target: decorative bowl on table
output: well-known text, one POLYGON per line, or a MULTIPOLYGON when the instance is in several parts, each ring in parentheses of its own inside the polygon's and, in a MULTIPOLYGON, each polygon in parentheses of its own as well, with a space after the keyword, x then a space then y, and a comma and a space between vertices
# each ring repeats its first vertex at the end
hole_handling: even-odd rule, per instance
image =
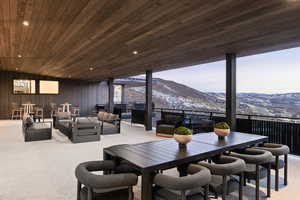
POLYGON ((223 138, 229 135, 230 133, 230 129, 229 125, 225 122, 222 122, 215 124, 214 129, 215 134, 219 136, 219 138, 223 138))
POLYGON ((185 127, 181 126, 181 127, 176 128, 174 134, 174 138, 179 144, 180 145, 185 145, 191 141, 192 139, 192 131, 189 129, 185 127))

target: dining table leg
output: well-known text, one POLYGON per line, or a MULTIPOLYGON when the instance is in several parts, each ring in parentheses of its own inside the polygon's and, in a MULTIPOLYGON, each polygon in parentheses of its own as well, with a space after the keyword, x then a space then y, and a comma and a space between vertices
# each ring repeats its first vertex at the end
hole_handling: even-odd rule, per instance
POLYGON ((181 177, 189 175, 188 174, 187 170, 188 172, 188 168, 189 164, 184 164, 182 165, 181 165, 177 167, 177 171, 179 172, 179 176, 181 177))
POLYGON ((143 172, 142 175, 142 185, 141 200, 152 200, 152 191, 153 181, 155 174, 155 172, 143 172))

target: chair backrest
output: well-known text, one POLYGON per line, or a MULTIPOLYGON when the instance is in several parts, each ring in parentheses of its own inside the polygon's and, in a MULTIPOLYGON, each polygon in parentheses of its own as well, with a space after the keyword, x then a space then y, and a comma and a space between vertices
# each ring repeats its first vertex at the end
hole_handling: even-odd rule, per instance
POLYGON ((90 161, 88 162, 82 163, 77 166, 75 172, 75 174, 77 178, 79 183, 83 184, 88 187, 94 189, 103 190, 114 189, 122 187, 132 187, 132 186, 137 184, 138 179, 137 175, 136 175, 132 173, 116 174, 104 175, 98 175, 91 172, 95 171, 99 171, 112 170, 116 167, 113 161, 90 161))
POLYGON ((50 103, 50 106, 53 111, 54 108, 55 110, 57 106, 56 103, 50 103))
POLYGON ((79 116, 80 114, 80 108, 78 107, 72 107, 72 114, 77 115, 79 116))
POLYGON ((12 102, 11 106, 13 111, 13 109, 15 109, 19 108, 19 105, 17 104, 18 103, 12 102))
POLYGON ((43 108, 39 107, 36 107, 35 111, 36 110, 35 114, 36 112, 36 115, 41 116, 43 115, 43 108))
POLYGON ((165 188, 173 190, 182 191, 190 190, 196 188, 201 187, 210 183, 211 179, 211 175, 210 171, 206 168, 201 166, 191 165, 190 165, 188 171, 193 171, 192 175, 180 177, 176 177, 163 174, 157 174, 154 179, 154 184, 158 185, 165 188))
POLYGON ((60 119, 71 119, 71 114, 68 112, 57 112, 57 118, 60 119))
POLYGON ((145 125, 145 121, 146 115, 145 117, 146 113, 145 110, 138 110, 132 109, 131 112, 131 119, 132 123, 140 124, 145 125))
POLYGON ((179 112, 161 112, 161 121, 162 119, 165 123, 176 124, 180 122, 183 122, 184 120, 184 114, 183 112, 177 113, 179 112))

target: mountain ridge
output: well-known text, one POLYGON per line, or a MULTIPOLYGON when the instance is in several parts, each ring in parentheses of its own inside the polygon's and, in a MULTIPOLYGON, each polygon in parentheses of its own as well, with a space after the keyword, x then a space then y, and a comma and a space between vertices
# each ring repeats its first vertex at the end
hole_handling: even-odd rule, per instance
MULTIPOLYGON (((183 109, 191 109, 207 111, 224 112, 225 110, 225 93, 207 92, 203 92, 180 83, 174 81, 161 79, 162 78, 153 78, 153 101, 156 107, 183 109)), ((247 114, 265 115, 272 116, 299 117, 300 119, 300 93, 283 93, 275 94, 253 93, 237 93, 237 109, 238 113, 247 114)), ((133 87, 131 88, 126 88, 125 90, 126 102, 145 102, 145 87, 133 87)))

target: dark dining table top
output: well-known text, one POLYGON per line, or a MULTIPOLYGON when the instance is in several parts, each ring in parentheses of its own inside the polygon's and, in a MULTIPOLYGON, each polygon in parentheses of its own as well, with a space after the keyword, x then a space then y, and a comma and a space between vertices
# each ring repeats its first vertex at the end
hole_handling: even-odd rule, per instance
POLYGON ((104 149, 104 152, 114 157, 118 157, 131 163, 138 169, 142 171, 145 170, 155 170, 178 166, 179 165, 191 162, 195 162, 221 153, 225 151, 232 150, 238 148, 242 148, 259 143, 265 142, 268 137, 256 135, 236 132, 233 132, 223 140, 219 140, 218 136, 213 133, 202 133, 194 135, 192 141, 187 144, 186 148, 180 148, 177 142, 173 138, 169 139, 162 139, 162 140, 130 145, 120 145, 109 147, 104 149))

